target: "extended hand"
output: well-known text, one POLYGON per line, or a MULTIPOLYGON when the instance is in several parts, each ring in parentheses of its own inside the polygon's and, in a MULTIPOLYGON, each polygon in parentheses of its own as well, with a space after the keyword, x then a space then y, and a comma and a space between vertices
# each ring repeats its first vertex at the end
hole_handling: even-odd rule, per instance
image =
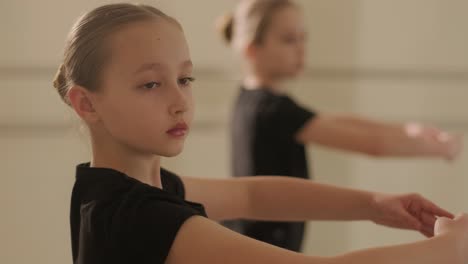
POLYGON ((391 227, 405 229, 415 230, 420 232, 427 237, 432 237, 434 234, 434 226, 438 216, 441 216, 449 218, 454 218, 453 214, 441 208, 418 194, 393 195, 381 194, 375 194, 373 201, 375 215, 372 219, 375 223, 391 227))

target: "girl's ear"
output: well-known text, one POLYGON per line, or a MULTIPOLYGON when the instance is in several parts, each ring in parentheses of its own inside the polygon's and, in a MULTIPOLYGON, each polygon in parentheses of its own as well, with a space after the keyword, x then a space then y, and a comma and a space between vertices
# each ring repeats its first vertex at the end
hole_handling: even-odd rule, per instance
POLYGON ((95 110, 92 103, 90 99, 90 92, 84 88, 76 85, 69 89, 67 95, 68 99, 72 107, 79 116, 87 123, 94 123, 99 120, 99 116, 95 110))

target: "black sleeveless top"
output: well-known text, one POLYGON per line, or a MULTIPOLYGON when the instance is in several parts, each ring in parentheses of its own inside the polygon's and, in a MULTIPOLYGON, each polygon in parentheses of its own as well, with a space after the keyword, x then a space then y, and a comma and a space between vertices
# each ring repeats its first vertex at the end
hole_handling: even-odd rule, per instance
POLYGON ((309 178, 305 146, 295 140, 296 133, 310 120, 316 117, 316 113, 299 105, 288 96, 275 94, 265 88, 250 90, 241 88, 234 106, 231 128, 232 172, 233 176, 264 175, 278 175, 302 178, 309 178))
POLYGON ((111 263, 164 263, 179 229, 186 220, 194 215, 207 216, 202 205, 186 201, 183 182, 178 176, 161 168, 162 189, 150 186, 113 169, 101 168, 90 168, 89 163, 76 166, 76 180, 72 192, 70 217, 73 263, 78 264, 111 263))

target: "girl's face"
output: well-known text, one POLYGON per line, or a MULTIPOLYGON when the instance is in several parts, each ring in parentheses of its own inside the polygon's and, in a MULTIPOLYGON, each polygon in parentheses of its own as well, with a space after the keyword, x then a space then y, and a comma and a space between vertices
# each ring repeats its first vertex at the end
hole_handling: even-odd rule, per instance
POLYGON ((261 43, 255 45, 255 62, 262 72, 274 78, 290 78, 295 76, 302 71, 304 67, 306 34, 301 12, 295 6, 290 6, 279 9, 273 13, 269 24, 264 35, 261 43))
POLYGON ((173 23, 161 20, 135 23, 126 26, 110 37, 109 42, 111 56, 102 76, 101 85, 98 92, 92 94, 92 104, 99 117, 97 126, 106 136, 110 137, 118 143, 139 154, 153 154, 163 156, 173 156, 179 154, 182 150, 185 139, 192 121, 194 108, 192 96, 192 64, 186 40, 181 29, 173 23))

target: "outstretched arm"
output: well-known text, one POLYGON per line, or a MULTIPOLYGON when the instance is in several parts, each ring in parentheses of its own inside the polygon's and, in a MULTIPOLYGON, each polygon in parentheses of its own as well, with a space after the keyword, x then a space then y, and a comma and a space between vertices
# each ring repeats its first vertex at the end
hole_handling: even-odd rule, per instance
POLYGON ((320 115, 306 123, 303 128, 298 131, 296 138, 299 142, 305 143, 315 143, 329 147, 350 151, 357 152, 379 157, 386 156, 418 157, 438 157, 452 160, 456 158, 462 149, 462 138, 458 135, 452 135, 433 127, 424 126, 416 123, 398 124, 393 124, 374 121, 353 116, 344 116, 320 114, 320 115))
POLYGON ((204 204, 209 217, 216 220, 223 220, 240 218, 249 219, 279 221, 330 220, 369 220, 376 223, 392 227, 416 230, 427 236, 432 236, 435 221, 437 216, 454 217, 450 213, 440 208, 417 194, 391 195, 338 187, 290 177, 268 176, 258 176, 254 177, 243 177, 232 179, 206 179, 183 177, 187 199, 204 204))
POLYGON ((456 220, 447 220, 438 231, 438 235, 431 239, 415 243, 379 248, 369 249, 334 257, 325 257, 308 256, 279 248, 241 235, 225 228, 218 224, 204 218, 196 216, 191 218, 185 222, 179 231, 170 250, 166 263, 175 264, 190 263, 194 264, 217 263, 236 264, 241 263, 250 264, 282 264, 286 263, 297 264, 396 264, 465 264, 468 259, 468 219, 465 215, 456 220))

